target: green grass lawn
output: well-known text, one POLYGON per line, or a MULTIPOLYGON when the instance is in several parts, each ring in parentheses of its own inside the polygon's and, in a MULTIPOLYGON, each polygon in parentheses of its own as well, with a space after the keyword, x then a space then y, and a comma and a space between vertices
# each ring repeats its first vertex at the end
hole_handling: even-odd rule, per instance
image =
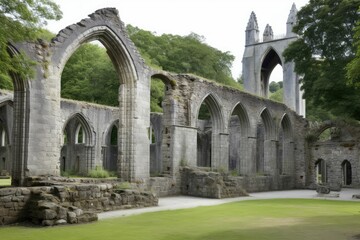
POLYGON ((116 239, 126 240, 130 239, 139 240, 143 239, 170 240, 174 239, 185 240, 195 239, 200 240, 254 239, 259 240, 266 239, 317 240, 322 239, 331 240, 352 239, 351 237, 360 234, 360 203, 356 202, 333 201, 327 200, 296 200, 283 199, 279 200, 264 200, 244 201, 209 207, 201 207, 190 209, 149 213, 136 216, 105 220, 89 224, 42 228, 28 227, 0 227, 0 237, 7 240, 16 239, 33 239, 40 240, 44 239, 81 240, 90 240, 95 239, 99 240, 116 239))
POLYGON ((11 184, 11 178, 7 179, 0 179, 0 186, 10 186, 11 184))

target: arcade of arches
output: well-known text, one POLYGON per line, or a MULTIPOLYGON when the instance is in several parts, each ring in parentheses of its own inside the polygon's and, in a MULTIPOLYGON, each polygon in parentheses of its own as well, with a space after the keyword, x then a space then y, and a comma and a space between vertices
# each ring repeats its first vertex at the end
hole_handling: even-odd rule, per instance
MULTIPOLYGON (((14 78, 14 93, 0 92, 0 171, 12 174, 13 185, 24 185, 27 177, 39 175, 60 175, 61 171, 72 171, 82 175, 99 165, 115 173, 121 180, 140 183, 161 195, 180 193, 181 177, 181 167, 186 166, 204 171, 219 171, 236 175, 238 183, 244 190, 253 191, 304 188, 323 181, 338 186, 352 186, 359 184, 358 177, 357 143, 354 138, 350 139, 348 133, 340 131, 339 137, 322 142, 313 142, 308 150, 306 146, 306 133, 309 129, 307 121, 291 107, 251 94, 220 85, 192 75, 170 73, 152 69, 145 65, 134 45, 129 39, 115 9, 101 9, 81 21, 62 30, 46 49, 36 42, 28 50, 30 57, 38 61, 47 61, 48 67, 44 70, 42 64, 37 65, 37 74, 29 85, 27 80, 14 78), (117 72, 120 83, 117 108, 60 98, 60 80, 62 69, 71 55, 81 44, 98 39, 106 48, 117 72), (163 114, 150 114, 150 81, 153 76, 165 83, 165 94, 162 104, 163 114), (338 157, 328 153, 335 145, 339 151, 338 157)), ((270 52, 266 67, 273 67, 280 61, 270 52)), ((13 55, 22 50, 13 48, 13 55)))

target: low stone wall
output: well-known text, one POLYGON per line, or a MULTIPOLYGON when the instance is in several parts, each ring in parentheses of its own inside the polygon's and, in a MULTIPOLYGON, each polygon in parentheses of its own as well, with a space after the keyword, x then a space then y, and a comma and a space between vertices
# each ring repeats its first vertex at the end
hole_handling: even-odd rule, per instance
POLYGON ((69 185, 22 188, 6 188, 0 189, 0 224, 4 225, 24 221, 30 221, 34 223, 49 226, 70 223, 83 223, 97 220, 97 212, 134 208, 157 206, 158 200, 154 194, 135 190, 121 189, 114 188, 113 184, 83 184, 81 185, 69 185))
POLYGON ((190 167, 185 167, 181 169, 181 193, 185 195, 196 196, 200 197, 213 198, 225 198, 243 196, 247 195, 240 185, 236 181, 236 179, 233 179, 226 176, 217 172, 210 172, 202 171, 198 169, 188 168, 190 167))
POLYGON ((197 168, 184 167, 181 171, 181 193, 186 195, 210 198, 226 198, 243 196, 250 192, 257 192, 277 190, 285 190, 294 189, 294 181, 291 176, 281 175, 277 177, 260 175, 258 176, 233 176, 216 172, 210 172, 197 168))
POLYGON ((154 193, 159 197, 170 196, 177 195, 181 194, 180 185, 180 178, 176 177, 154 177, 150 178, 146 186, 149 190, 154 193))

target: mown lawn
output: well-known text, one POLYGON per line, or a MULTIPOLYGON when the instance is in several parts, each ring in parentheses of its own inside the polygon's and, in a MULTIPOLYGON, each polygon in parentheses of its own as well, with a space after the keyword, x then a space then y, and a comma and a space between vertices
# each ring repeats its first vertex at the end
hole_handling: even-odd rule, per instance
POLYGON ((0 237, 7 240, 16 239, 32 239, 37 240, 48 239, 54 240, 58 239, 65 240, 90 240, 95 239, 99 240, 116 239, 126 240, 130 239, 139 240, 143 239, 170 240, 174 239, 185 240, 195 239, 199 240, 254 239, 259 240, 266 239, 277 240, 281 239, 298 240, 324 239, 329 240, 354 239, 353 236, 360 234, 360 203, 356 202, 333 201, 327 200, 312 200, 283 199, 279 200, 264 200, 244 201, 209 207, 202 207, 190 209, 149 213, 136 216, 105 220, 90 224, 43 228, 27 227, 0 227, 0 237))

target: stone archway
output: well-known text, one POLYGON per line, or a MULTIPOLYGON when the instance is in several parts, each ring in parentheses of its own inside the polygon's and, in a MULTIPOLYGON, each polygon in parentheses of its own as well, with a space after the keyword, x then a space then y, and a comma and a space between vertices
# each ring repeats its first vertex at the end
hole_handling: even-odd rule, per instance
POLYGON ((278 162, 278 166, 279 174, 288 175, 293 175, 294 171, 295 171, 294 166, 294 149, 293 134, 293 130, 291 122, 288 115, 286 114, 285 113, 281 120, 279 129, 278 146, 278 152, 277 156, 278 162))
POLYGON ((251 172, 251 163, 249 163, 247 156, 248 141, 248 137, 250 129, 250 125, 249 118, 247 112, 245 108, 241 103, 237 103, 233 109, 231 113, 229 125, 229 170, 235 170, 239 174, 246 174, 251 172))
POLYGON ((256 164, 256 172, 260 174, 270 175, 271 176, 275 174, 276 170, 276 160, 275 162, 276 154, 276 143, 274 140, 274 125, 272 116, 270 112, 266 107, 261 112, 257 125, 257 129, 256 136, 257 141, 256 164))
POLYGON ((348 160, 344 160, 342 164, 341 163, 342 175, 342 183, 344 186, 348 186, 352 184, 352 168, 351 164, 348 160))
MULTIPOLYGON (((224 150, 224 145, 229 146, 226 144, 222 144, 223 139, 221 134, 224 130, 224 123, 222 109, 220 104, 215 95, 209 92, 203 99, 200 103, 197 109, 197 118, 198 120, 199 113, 202 105, 205 104, 209 112, 210 116, 209 122, 211 126, 211 130, 209 129, 206 130, 207 132, 211 131, 211 141, 207 141, 211 143, 211 151, 209 155, 210 159, 208 160, 197 161, 199 164, 200 162, 207 163, 206 167, 216 168, 214 169, 220 168, 228 171, 228 149, 224 150), (226 157, 222 154, 223 152, 227 153, 226 157)), ((197 122, 197 128, 200 128, 199 122, 197 122)), ((202 156, 198 154, 198 157, 202 156)))
POLYGON ((262 41, 260 38, 257 18, 254 12, 251 13, 246 29, 246 43, 242 61, 242 74, 244 81, 245 90, 259 96, 268 97, 268 83, 270 75, 275 66, 279 63, 283 68, 283 82, 284 94, 283 99, 285 104, 300 115, 305 116, 305 102, 302 98, 302 93, 299 82, 299 77, 294 70, 294 62, 285 62, 285 61, 282 55, 289 44, 297 39, 297 35, 292 32, 293 27, 296 22, 296 18, 297 10, 295 5, 293 5, 290 12, 286 25, 287 29, 286 35, 279 37, 275 36, 270 25, 267 25, 264 32, 262 41))
POLYGON ((95 144, 93 135, 93 131, 89 123, 81 113, 76 113, 68 119, 64 126, 63 130, 64 138, 64 143, 61 148, 60 169, 64 172, 69 172, 75 174, 86 175, 88 171, 94 168, 95 163, 94 146, 95 144))

